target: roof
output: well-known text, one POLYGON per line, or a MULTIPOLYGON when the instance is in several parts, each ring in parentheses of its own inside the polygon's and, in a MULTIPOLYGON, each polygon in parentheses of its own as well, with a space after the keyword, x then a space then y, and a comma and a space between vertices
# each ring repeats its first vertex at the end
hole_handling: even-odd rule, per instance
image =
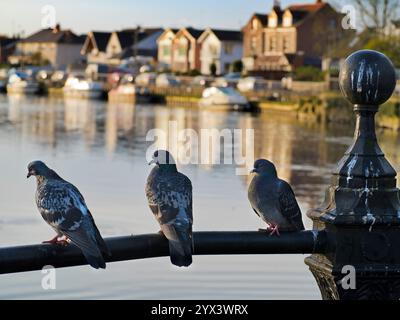
POLYGON ((82 38, 77 35, 70 30, 60 30, 48 28, 49 29, 43 29, 20 41, 25 42, 32 42, 47 43, 70 44, 82 44, 82 38))
POLYGON ((260 13, 256 13, 252 16, 255 17, 261 22, 263 26, 267 26, 268 24, 268 16, 269 15, 260 13))
POLYGON ((189 27, 185 29, 187 30, 187 31, 193 38, 198 39, 204 31, 204 30, 192 28, 193 27, 189 27))
POLYGON ((106 49, 111 33, 109 32, 92 31, 91 33, 95 41, 97 48, 100 52, 104 52, 106 49))
POLYGON ((328 4, 324 2, 315 2, 317 3, 307 4, 296 4, 292 5, 287 8, 288 9, 292 12, 293 11, 303 11, 311 13, 309 12, 314 12, 326 6, 328 4))
POLYGON ((241 31, 233 30, 229 30, 215 29, 207 28, 198 39, 199 42, 202 42, 212 33, 216 36, 219 41, 242 42, 242 33, 241 31))
POLYGON ((18 39, 16 38, 0 37, 0 46, 2 47, 6 47, 10 45, 12 45, 18 41, 18 39))
POLYGON ((216 36, 220 41, 242 41, 242 34, 240 31, 232 30, 210 29, 216 36))
POLYGON ((139 42, 140 42, 154 34, 158 34, 157 38, 161 33, 163 29, 159 28, 148 28, 144 29, 126 29, 115 33, 117 34, 122 49, 132 46, 135 42, 137 36, 138 43, 139 42), (138 34, 135 33, 139 30, 138 34))

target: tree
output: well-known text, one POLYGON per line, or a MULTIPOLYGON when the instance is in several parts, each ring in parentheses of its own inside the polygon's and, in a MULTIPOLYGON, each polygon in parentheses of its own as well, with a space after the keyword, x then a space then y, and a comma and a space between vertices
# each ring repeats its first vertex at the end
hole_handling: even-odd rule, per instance
POLYGON ((391 59, 393 63, 396 67, 400 67, 400 37, 398 36, 388 36, 390 37, 385 37, 375 38, 371 39, 366 45, 365 48, 368 49, 379 51, 383 53, 391 59))
POLYGON ((210 64, 210 71, 211 75, 215 76, 217 72, 217 67, 215 63, 211 63, 213 64, 210 64))
POLYGON ((358 13, 358 15, 361 20, 363 27, 368 27, 374 29, 379 33, 383 33, 390 25, 391 21, 397 18, 399 13, 400 4, 400 0, 353 0, 349 1, 354 5, 358 13))
POLYGON ((232 72, 238 73, 242 73, 243 69, 243 64, 241 60, 236 60, 238 61, 234 61, 231 66, 232 70, 232 72))

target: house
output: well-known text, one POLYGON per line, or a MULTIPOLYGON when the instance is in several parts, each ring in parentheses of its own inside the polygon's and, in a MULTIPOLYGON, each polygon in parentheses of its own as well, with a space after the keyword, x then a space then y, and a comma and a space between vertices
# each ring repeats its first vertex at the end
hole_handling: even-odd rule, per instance
POLYGON ((197 29, 189 27, 187 28, 182 28, 177 32, 173 41, 172 52, 172 71, 177 72, 181 72, 185 73, 194 70, 200 71, 201 67, 200 54, 200 50, 201 46, 198 41, 204 30, 197 29))
POLYGON ((81 49, 81 55, 86 56, 87 63, 105 63, 107 59, 106 49, 108 43, 111 36, 111 32, 90 31, 87 35, 82 48, 81 49))
POLYGON ((243 53, 242 35, 240 31, 214 29, 208 28, 203 32, 198 41, 201 47, 200 55, 201 67, 201 73, 207 75, 211 74, 211 66, 215 64, 217 75, 228 73, 232 63, 238 60, 241 60, 243 53))
POLYGON ((9 56, 10 56, 14 53, 18 39, 16 38, 9 38, 4 36, 0 36, 0 63, 7 63, 8 61, 9 56))
POLYGON ((336 46, 351 33, 352 35, 354 30, 344 30, 341 25, 344 14, 338 12, 327 3, 321 0, 308 4, 294 4, 281 10, 280 2, 276 0, 269 14, 255 13, 243 29, 243 62, 245 70, 251 74, 258 74, 274 78, 279 78, 291 71, 297 66, 310 64, 317 67, 321 66, 322 57, 334 55, 336 46), (291 63, 292 60, 296 66, 291 63))
POLYGON ((81 50, 81 54, 87 56, 87 64, 103 64, 118 65, 124 60, 136 56, 140 56, 149 57, 153 59, 157 59, 157 40, 164 30, 160 28, 139 28, 126 29, 112 32, 101 32, 93 31, 88 33, 86 40, 81 50))
POLYGON ((82 47, 83 39, 82 37, 77 35, 70 30, 62 30, 58 24, 53 28, 43 29, 17 42, 15 53, 9 57, 9 61, 13 63, 23 63, 44 64, 48 63, 57 68, 65 67, 68 65, 80 62, 82 58, 80 52, 82 47))
POLYGON ((142 58, 149 60, 156 61, 158 56, 158 47, 157 40, 165 30, 161 28, 148 28, 144 29, 140 29, 137 33, 133 33, 132 43, 129 38, 124 42, 120 40, 122 50, 118 53, 112 56, 119 61, 125 60, 133 58, 142 58))
POLYGON ((172 59, 173 55, 172 56, 173 48, 173 43, 176 35, 179 30, 178 29, 174 29, 168 28, 161 34, 157 40, 158 50, 157 54, 159 67, 160 66, 165 69, 171 69, 173 61, 172 59))

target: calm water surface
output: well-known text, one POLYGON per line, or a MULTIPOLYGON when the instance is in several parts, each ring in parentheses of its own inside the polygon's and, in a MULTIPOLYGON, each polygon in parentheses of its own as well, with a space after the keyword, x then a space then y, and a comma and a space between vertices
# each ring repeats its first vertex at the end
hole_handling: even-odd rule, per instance
MULTIPOLYGON (((278 166, 280 176, 293 185, 302 209, 306 225, 309 229, 312 223, 304 216, 307 210, 318 205, 322 200, 325 188, 330 183, 329 174, 352 140, 353 127, 343 126, 327 127, 299 122, 290 116, 263 114, 256 115, 215 112, 147 105, 109 104, 105 102, 40 98, 0 95, 0 156, 1 179, 0 186, 0 246, 8 246, 39 243, 52 237, 54 233, 37 212, 34 201, 35 181, 26 179, 26 168, 28 161, 42 159, 57 170, 59 174, 79 187, 84 195, 101 231, 104 236, 152 233, 158 231, 158 226, 147 206, 144 194, 144 185, 150 169, 146 164, 145 151, 151 143, 146 141, 146 133, 153 128, 168 128, 168 120, 177 120, 180 128, 192 128, 197 131, 203 128, 255 129, 255 156, 269 158, 278 166)), ((108 264, 106 271, 97 271, 85 266, 57 270, 57 290, 45 291, 41 288, 42 273, 36 272, 0 276, 0 298, 7 299, 25 298, 30 299, 212 299, 321 299, 313 277, 303 262, 305 255, 271 255, 267 256, 239 256, 195 257, 193 266, 185 270, 174 268, 166 258, 108 264)), ((194 200, 195 230, 255 230, 263 226, 248 204, 246 192, 249 177, 235 175, 235 167, 231 165, 205 166, 181 166, 181 170, 191 178, 194 188, 194 200)), ((396 148, 398 138, 395 134, 379 133, 381 145, 396 169, 400 163, 400 154, 396 148)))

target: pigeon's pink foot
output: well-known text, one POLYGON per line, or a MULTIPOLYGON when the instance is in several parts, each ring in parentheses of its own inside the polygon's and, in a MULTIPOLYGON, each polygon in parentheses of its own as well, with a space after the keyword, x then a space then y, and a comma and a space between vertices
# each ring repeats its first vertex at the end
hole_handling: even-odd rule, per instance
POLYGON ((57 234, 55 237, 50 240, 46 241, 41 242, 44 244, 56 244, 58 241, 59 237, 57 234))
POLYGON ((58 245, 65 246, 67 246, 71 243, 67 240, 69 239, 62 239, 64 240, 59 240, 55 243, 58 245))
POLYGON ((275 233, 279 238, 280 234, 279 230, 278 225, 274 225, 272 226, 271 227, 270 231, 270 236, 273 236, 275 233))
POLYGON ((52 244, 65 246, 69 245, 69 239, 65 237, 61 237, 61 239, 58 235, 53 238, 53 239, 47 241, 41 242, 44 244, 52 244))

